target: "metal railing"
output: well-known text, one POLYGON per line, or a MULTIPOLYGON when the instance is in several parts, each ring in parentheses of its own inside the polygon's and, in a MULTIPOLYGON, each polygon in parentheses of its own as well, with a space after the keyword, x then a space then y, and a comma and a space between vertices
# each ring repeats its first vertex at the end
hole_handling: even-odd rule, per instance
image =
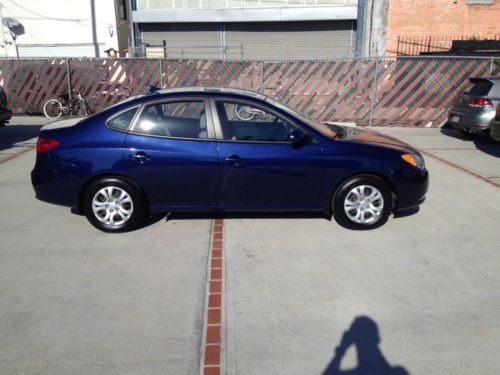
POLYGON ((351 58, 353 53, 351 48, 346 47, 344 50, 339 50, 339 46, 333 44, 329 45, 325 44, 317 45, 311 44, 307 45, 267 44, 254 45, 250 44, 216 45, 202 45, 198 46, 194 45, 185 46, 159 45, 149 45, 131 48, 128 51, 130 57, 143 58, 198 59, 231 60, 253 60, 260 61, 264 58, 269 57, 273 57, 268 59, 285 61, 302 59, 312 60, 317 59, 317 56, 327 56, 337 55, 338 58, 351 58), (338 56, 344 54, 344 56, 338 56))
POLYGON ((240 61, 136 58, 128 59, 62 58, 38 59, 0 59, 0 80, 8 97, 10 106, 16 113, 39 112, 48 96, 73 89, 80 91, 94 112, 132 96, 147 92, 147 83, 162 87, 213 86, 245 88, 276 97, 297 110, 323 121, 355 122, 360 125, 387 126, 436 126, 446 120, 447 109, 456 92, 466 85, 470 76, 500 75, 499 62, 492 58, 458 58, 444 57, 436 58, 406 57, 399 58, 290 61, 240 61))
POLYGON ((491 56, 500 54, 500 35, 492 35, 479 38, 471 36, 463 36, 422 36, 398 37, 397 42, 396 52, 398 56, 431 55, 456 55, 478 56, 482 55, 491 56))

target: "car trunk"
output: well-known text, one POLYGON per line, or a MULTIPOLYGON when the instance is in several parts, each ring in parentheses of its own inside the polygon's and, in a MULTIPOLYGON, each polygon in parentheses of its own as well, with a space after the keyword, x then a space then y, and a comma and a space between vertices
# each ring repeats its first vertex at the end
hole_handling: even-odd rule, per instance
POLYGON ((492 87, 493 87, 494 83, 490 80, 482 78, 473 78, 469 80, 471 84, 458 94, 453 102, 452 109, 457 111, 464 112, 480 112, 486 109, 492 109, 489 107, 474 107, 470 105, 471 100, 478 99, 487 99, 492 87))

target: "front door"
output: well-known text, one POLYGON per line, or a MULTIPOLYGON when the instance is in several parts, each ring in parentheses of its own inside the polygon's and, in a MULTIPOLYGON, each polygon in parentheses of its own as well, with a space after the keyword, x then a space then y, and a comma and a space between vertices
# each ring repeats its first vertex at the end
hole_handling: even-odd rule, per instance
POLYGON ((279 116, 264 107, 242 104, 228 100, 216 100, 216 107, 223 139, 218 144, 219 157, 221 161, 221 206, 229 208, 289 209, 318 208, 323 179, 323 166, 321 146, 313 140, 295 149, 290 139, 290 133, 298 127, 290 121, 279 116))

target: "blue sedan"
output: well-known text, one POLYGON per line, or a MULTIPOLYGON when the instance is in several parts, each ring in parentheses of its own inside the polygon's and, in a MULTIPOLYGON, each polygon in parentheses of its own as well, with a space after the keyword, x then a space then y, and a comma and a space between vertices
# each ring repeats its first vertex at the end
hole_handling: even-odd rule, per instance
POLYGON ((384 224, 392 212, 415 209, 423 202, 428 186, 428 175, 422 156, 408 145, 370 131, 320 123, 266 96, 246 90, 213 88, 185 88, 164 90, 127 100, 90 117, 57 121, 42 128, 38 139, 36 164, 32 173, 32 181, 37 199, 70 207, 86 215, 92 225, 106 232, 128 231, 138 226, 147 213, 179 211, 259 211, 321 211, 334 216, 338 223, 350 229, 372 229, 384 224))

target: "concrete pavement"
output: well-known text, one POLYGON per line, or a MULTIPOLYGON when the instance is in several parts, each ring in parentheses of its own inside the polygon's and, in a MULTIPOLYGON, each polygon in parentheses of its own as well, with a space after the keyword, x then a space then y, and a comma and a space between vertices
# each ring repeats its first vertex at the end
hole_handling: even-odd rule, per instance
MULTIPOLYGON (((371 368, 371 373, 418 374, 495 374, 500 364, 496 351, 500 344, 500 254, 498 250, 500 214, 500 189, 478 177, 496 181, 499 174, 498 146, 483 139, 469 140, 430 129, 379 128, 375 130, 404 140, 453 163, 448 164, 427 155, 425 159, 432 178, 428 197, 418 214, 389 220, 385 226, 374 231, 349 231, 324 218, 291 216, 243 218, 225 217, 224 223, 223 370, 228 374, 341 374, 341 369, 371 368)), ((211 217, 173 216, 170 221, 160 220, 132 233, 109 235, 96 230, 82 217, 70 214, 68 209, 36 201, 29 180, 35 153, 31 150, 0 164, 0 331, 0 374, 199 374, 207 289, 207 264, 211 238, 211 217)), ((0 156, 20 152, 19 142, 34 144, 35 128, 23 128, 0 128, 3 145, 0 156)))
MULTIPOLYGON (((353 232, 323 219, 226 219, 225 243, 227 262, 227 374, 340 374, 339 369, 358 369, 353 374, 362 374, 360 368, 371 368, 373 374, 387 374, 381 357, 392 366, 413 374, 491 374, 496 372, 500 364, 496 352, 500 342, 500 325, 498 318, 500 307, 500 254, 498 250, 500 214, 500 189, 430 157, 425 157, 432 180, 427 200, 416 215, 390 220, 385 226, 375 231, 353 232), (354 342, 335 356, 335 348, 340 346, 345 331, 349 331, 354 342), (356 335, 351 327, 358 317, 367 317, 370 323, 363 325, 356 335), (374 326, 378 328, 379 342, 375 341, 374 326), (359 360, 353 347, 358 348, 359 360)), ((375 129, 380 132, 401 138, 419 147, 441 148, 446 157, 487 174, 498 174, 500 165, 498 157, 475 150, 471 143, 441 134, 438 129, 375 129), (447 155, 445 148, 457 148, 456 143, 466 143, 468 158, 456 160, 454 151, 447 155)))
POLYGON ((193 374, 198 371, 202 329, 207 259, 209 247, 211 220, 159 221, 138 231, 117 235, 109 235, 99 232, 89 225, 84 217, 73 215, 68 208, 49 205, 36 200, 29 179, 29 174, 34 164, 34 150, 30 151, 0 165, 0 239, 0 374, 193 374))

